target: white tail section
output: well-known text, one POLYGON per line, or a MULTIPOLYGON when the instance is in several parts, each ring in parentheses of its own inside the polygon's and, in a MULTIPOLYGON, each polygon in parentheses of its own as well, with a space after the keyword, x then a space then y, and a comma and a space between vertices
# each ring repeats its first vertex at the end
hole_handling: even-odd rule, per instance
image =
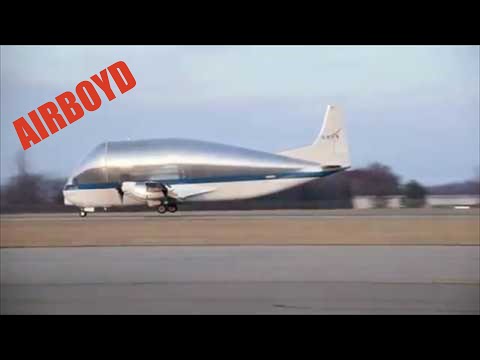
POLYGON ((329 105, 325 114, 322 128, 317 138, 312 145, 300 148, 284 151, 279 154, 291 157, 320 163, 322 167, 335 166, 350 167, 350 158, 345 127, 341 110, 336 106, 329 105))

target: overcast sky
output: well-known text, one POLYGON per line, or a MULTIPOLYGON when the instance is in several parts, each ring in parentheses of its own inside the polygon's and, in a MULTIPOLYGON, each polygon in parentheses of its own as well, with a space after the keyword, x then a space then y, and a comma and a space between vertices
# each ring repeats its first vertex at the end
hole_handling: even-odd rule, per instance
POLYGON ((126 61, 137 81, 136 87, 123 95, 113 86, 117 99, 110 102, 102 94, 102 107, 25 151, 32 170, 54 176, 67 176, 84 156, 101 141, 112 140, 173 137, 196 138, 274 152, 308 144, 313 141, 319 131, 326 106, 333 102, 343 108, 349 137, 353 167, 361 167, 377 160, 388 165, 405 180, 416 179, 428 185, 471 179, 479 162, 479 47, 452 46, 447 47, 333 46, 45 46, 1 46, 1 183, 16 173, 14 155, 22 148, 13 126, 13 121, 41 105, 66 91, 73 91, 78 83, 119 60, 126 61))

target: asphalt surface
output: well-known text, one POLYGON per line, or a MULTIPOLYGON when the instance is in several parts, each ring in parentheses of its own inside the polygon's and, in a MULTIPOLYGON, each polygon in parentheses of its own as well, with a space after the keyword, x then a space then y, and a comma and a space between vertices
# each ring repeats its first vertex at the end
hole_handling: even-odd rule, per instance
POLYGON ((0 314, 7 314, 197 314, 443 314, 480 314, 480 246, 223 246, 207 247, 195 246, 173 247, 156 247, 48 248, 0 249, 0 314))

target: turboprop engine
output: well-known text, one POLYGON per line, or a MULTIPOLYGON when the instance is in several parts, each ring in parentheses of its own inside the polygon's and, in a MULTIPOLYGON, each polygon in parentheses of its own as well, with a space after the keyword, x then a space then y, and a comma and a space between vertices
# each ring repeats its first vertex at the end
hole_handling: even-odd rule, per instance
POLYGON ((122 191, 135 197, 144 200, 156 200, 165 199, 167 196, 168 190, 164 184, 158 183, 132 182, 124 182, 122 185, 122 191))

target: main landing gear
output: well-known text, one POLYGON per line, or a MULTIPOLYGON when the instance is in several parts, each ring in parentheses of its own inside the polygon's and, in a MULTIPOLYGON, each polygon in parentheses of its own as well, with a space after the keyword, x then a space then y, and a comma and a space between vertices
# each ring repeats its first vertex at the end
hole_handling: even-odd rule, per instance
POLYGON ((178 208, 176 204, 162 204, 157 207, 157 211, 161 214, 163 214, 167 212, 174 213, 178 210, 178 208))

